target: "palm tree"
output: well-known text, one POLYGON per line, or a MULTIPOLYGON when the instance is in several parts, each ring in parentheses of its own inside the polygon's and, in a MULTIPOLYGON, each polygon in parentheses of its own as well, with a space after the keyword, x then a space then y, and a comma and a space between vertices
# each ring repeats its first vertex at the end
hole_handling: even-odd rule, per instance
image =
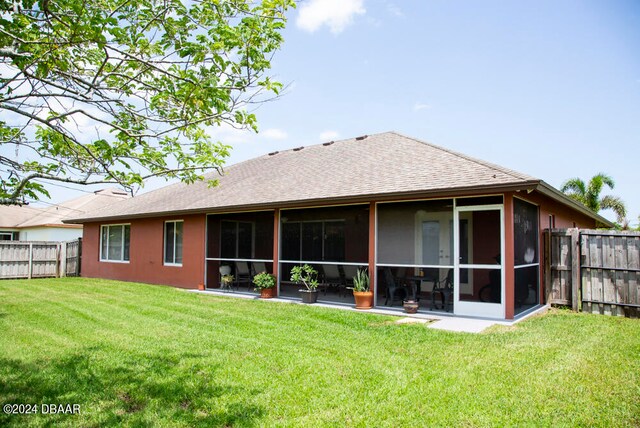
POLYGON ((600 194, 604 185, 606 185, 613 190, 615 183, 611 177, 603 173, 599 173, 590 179, 587 186, 584 181, 579 178, 573 178, 566 181, 562 186, 561 191, 571 198, 581 203, 596 213, 603 209, 612 209, 616 215, 619 223, 622 223, 626 217, 626 208, 624 202, 617 196, 606 195, 601 198, 600 194))

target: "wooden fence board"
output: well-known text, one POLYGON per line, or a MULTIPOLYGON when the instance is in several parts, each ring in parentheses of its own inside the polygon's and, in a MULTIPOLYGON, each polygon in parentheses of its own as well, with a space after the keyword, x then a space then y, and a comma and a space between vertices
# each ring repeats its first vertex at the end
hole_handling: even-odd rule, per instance
POLYGON ((546 258, 549 264, 546 268, 549 272, 548 297, 548 302, 555 304, 566 305, 571 305, 571 274, 572 270, 571 245, 571 237, 570 232, 566 230, 552 229, 550 235, 551 245, 550 243, 551 252, 551 256, 546 258))
POLYGON ((81 240, 76 241, 66 242, 66 269, 65 276, 78 276, 80 272, 81 240))
POLYGON ((579 230, 580 244, 572 249, 570 239, 572 234, 578 233, 577 229, 552 229, 549 234, 549 249, 551 256, 547 258, 549 265, 549 304, 572 304, 575 308, 575 299, 579 299, 578 306, 582 305, 582 311, 609 315, 638 317, 640 313, 640 284, 637 279, 640 272, 640 233, 634 233, 614 231, 579 230), (579 265, 575 265, 579 255, 579 260, 579 265), (580 286, 576 293, 576 285, 580 286))
POLYGON ((75 271, 79 274, 80 245, 79 240, 68 243, 62 242, 34 242, 6 241, 0 243, 0 279, 56 277, 67 271, 70 259, 75 271), (70 256, 66 250, 75 246, 79 249, 70 256), (66 251, 66 256, 61 257, 66 251), (64 245, 65 250, 61 250, 64 245))

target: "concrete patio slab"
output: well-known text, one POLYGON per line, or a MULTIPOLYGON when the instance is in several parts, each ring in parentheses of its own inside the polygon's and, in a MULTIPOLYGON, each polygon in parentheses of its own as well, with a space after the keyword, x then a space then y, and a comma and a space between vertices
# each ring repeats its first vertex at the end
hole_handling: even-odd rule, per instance
POLYGON ((505 324, 501 322, 487 320, 457 317, 453 317, 449 318, 443 318, 428 325, 428 328, 450 331, 457 332, 480 333, 489 327, 498 324, 505 324))
POLYGON ((418 318, 406 317, 407 318, 402 318, 396 321, 396 324, 403 324, 420 323, 425 324, 435 321, 431 319, 418 318))

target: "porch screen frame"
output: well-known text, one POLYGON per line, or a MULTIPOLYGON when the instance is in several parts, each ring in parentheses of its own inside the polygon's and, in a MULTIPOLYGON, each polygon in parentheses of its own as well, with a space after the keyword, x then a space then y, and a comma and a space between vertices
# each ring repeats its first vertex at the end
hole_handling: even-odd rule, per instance
MULTIPOLYGON (((401 263, 383 263, 379 262, 379 254, 378 250, 379 240, 379 210, 381 206, 388 205, 408 203, 428 203, 438 201, 452 201, 452 206, 451 211, 440 211, 442 212, 451 213, 452 230, 453 238, 453 245, 456 245, 455 238, 453 214, 456 204, 456 197, 443 197, 441 198, 398 200, 376 202, 375 223, 375 266, 376 272, 379 267, 421 269, 437 269, 438 271, 442 269, 456 269, 453 262, 453 248, 450 249, 451 255, 449 264, 441 264, 437 265, 429 264, 401 263)), ((377 284, 378 278, 376 278, 376 285, 374 295, 374 307, 378 306, 378 291, 377 284)), ((414 243, 414 261, 416 257, 415 252, 418 246, 417 242, 414 243)), ((414 218, 414 233, 417 233, 416 223, 414 218)), ((384 308, 393 310, 397 308, 389 307, 384 308)))
MULTIPOLYGON (((277 285, 278 297, 281 293, 281 281, 288 281, 289 278, 282 278, 282 266, 286 264, 305 265, 303 264, 316 265, 327 265, 364 267, 369 268, 369 261, 358 262, 314 260, 296 260, 282 259, 282 255, 283 241, 282 237, 283 231, 283 224, 282 217, 285 217, 287 211, 313 210, 318 208, 323 209, 362 206, 367 205, 362 203, 346 204, 324 206, 285 208, 280 210, 280 215, 278 219, 278 262, 274 269, 277 270, 277 285)), ((322 256, 324 259, 324 238, 325 222, 339 222, 337 221, 347 222, 347 218, 327 218, 329 219, 309 220, 295 220, 285 223, 300 223, 302 229, 302 223, 306 223, 323 222, 323 231, 322 256)), ((302 258, 302 232, 300 238, 300 255, 302 258)), ((345 248, 346 246, 346 233, 345 234, 345 248)), ((345 259, 346 257, 346 247, 345 249, 345 259)), ((377 229, 376 231, 376 240, 377 238, 377 229)), ((376 226, 377 224, 377 216, 376 218, 376 226)), ((370 278, 372 274, 369 272, 370 278)), ((346 225, 344 230, 346 231, 346 225)), ((322 301, 320 298, 318 301, 322 301)))
MULTIPOLYGON (((322 220, 303 220, 299 221, 297 220, 288 222, 285 224, 299 224, 300 228, 299 253, 302 259, 303 247, 303 224, 318 223, 322 223, 322 233, 321 252, 322 261, 304 261, 280 260, 281 263, 305 263, 309 264, 313 263, 320 264, 340 264, 349 265, 351 264, 360 265, 355 263, 336 261, 333 262, 325 261, 326 233, 326 223, 336 223, 340 222, 344 224, 346 223, 346 219, 324 219, 322 220)), ((282 234, 283 224, 281 221, 280 230, 280 237, 279 241, 280 257, 283 245, 282 234)))
MULTIPOLYGON (((216 216, 233 215, 255 213, 273 213, 276 219, 275 210, 265 210, 263 211, 247 211, 218 213, 207 213, 205 216, 205 244, 204 252, 205 256, 204 261, 205 265, 204 274, 204 279, 205 289, 208 282, 208 274, 207 261, 229 262, 246 262, 250 263, 255 262, 274 263, 274 258, 270 259, 256 258, 249 258, 207 257, 207 251, 209 235, 209 225, 208 216, 216 216)), ((255 221, 248 221, 220 219, 220 223, 224 222, 245 223, 252 223, 252 238, 251 251, 252 255, 255 254, 255 245, 256 223, 255 221)), ((221 233, 217 244, 219 249, 221 249, 221 243, 222 235, 221 233)), ((238 238, 236 235, 236 256, 238 253, 238 238)), ((256 294, 247 291, 248 294, 256 294)), ((244 293, 242 292, 236 291, 236 293, 244 293)), ((236 229, 238 231, 238 225, 236 229)), ((274 241, 276 238, 274 235, 274 241)))
MULTIPOLYGON (((535 246, 534 246, 537 256, 537 262, 520 264, 516 264, 515 243, 516 236, 515 227, 514 228, 514 291, 513 296, 514 302, 514 318, 523 316, 529 312, 534 310, 541 305, 541 297, 540 293, 541 289, 541 275, 540 268, 541 264, 540 233, 540 205, 522 198, 515 196, 513 197, 514 213, 515 217, 515 201, 517 200, 522 203, 530 205, 536 208, 537 214, 535 217, 537 222, 537 227, 534 234, 535 238, 535 246), (515 276, 516 270, 534 267, 536 267, 536 276, 537 280, 536 297, 537 302, 532 307, 516 313, 516 289, 515 276)), ((515 218, 513 220, 515 225, 515 218)))
POLYGON ((453 314, 465 316, 464 310, 464 306, 471 306, 475 305, 478 309, 476 313, 472 316, 495 318, 491 307, 500 306, 501 315, 500 319, 504 319, 506 315, 506 261, 505 257, 506 253, 505 232, 505 211, 504 204, 470 205, 458 206, 455 199, 454 206, 454 294, 453 299, 454 305, 453 314), (459 218, 461 212, 474 212, 477 211, 499 211, 500 235, 500 265, 490 264, 460 263, 459 228, 459 218), (497 303, 460 301, 460 278, 461 264, 463 265, 462 269, 500 269, 501 273, 501 302, 497 303))

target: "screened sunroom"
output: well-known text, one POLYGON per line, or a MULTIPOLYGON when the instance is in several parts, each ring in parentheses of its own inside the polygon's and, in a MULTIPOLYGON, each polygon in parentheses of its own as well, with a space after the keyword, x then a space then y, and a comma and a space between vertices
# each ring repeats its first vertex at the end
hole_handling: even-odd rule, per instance
POLYGON ((504 196, 463 197, 310 208, 284 209, 273 211, 207 215, 207 289, 224 288, 228 291, 254 293, 252 279, 255 274, 265 271, 278 274, 278 297, 298 299, 301 285, 290 282, 292 266, 309 264, 318 272, 319 294, 318 300, 339 303, 352 303, 351 281, 358 269, 370 270, 370 236, 375 238, 375 260, 372 286, 377 306, 401 309, 405 300, 416 300, 421 311, 496 318, 504 318, 509 305, 516 316, 536 306, 540 303, 540 279, 538 206, 518 198, 512 198, 512 217, 506 220, 504 196), (512 225, 511 243, 507 246, 505 226, 512 225), (233 282, 229 285, 220 280, 225 273, 233 276, 233 282), (506 287, 508 275, 512 278, 511 287, 506 287), (510 261, 503 258, 505 254, 512 254, 510 261), (371 216, 372 206, 376 212, 371 216))

